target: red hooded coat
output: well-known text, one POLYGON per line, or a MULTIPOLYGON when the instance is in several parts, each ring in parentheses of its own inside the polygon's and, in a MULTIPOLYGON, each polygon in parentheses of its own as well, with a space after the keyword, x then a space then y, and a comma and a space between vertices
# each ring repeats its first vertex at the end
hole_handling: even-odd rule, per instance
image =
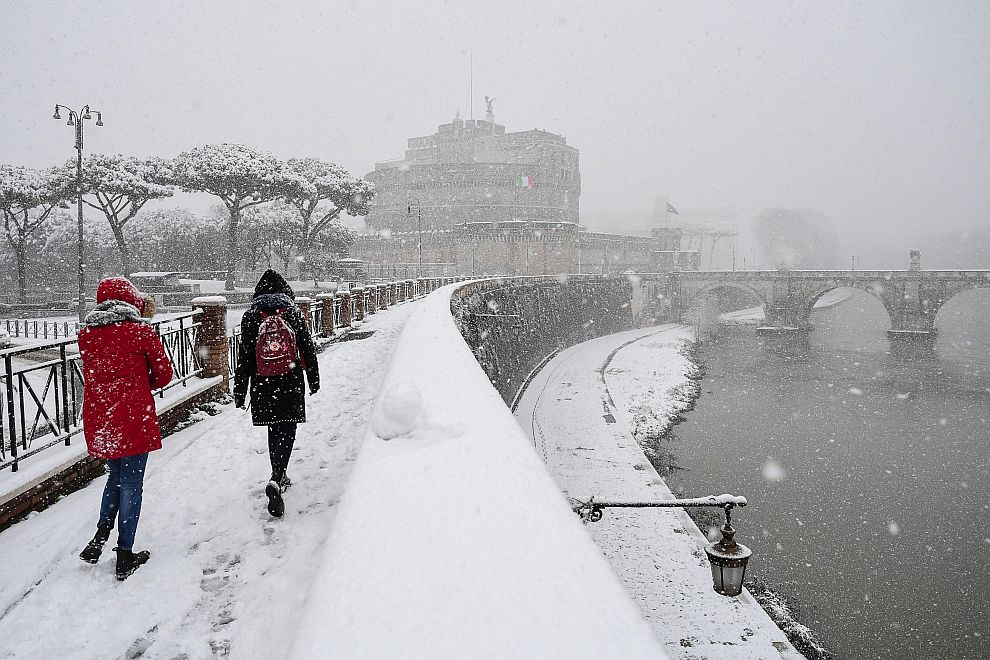
MULTIPOLYGON (((151 389, 165 385, 173 378, 173 372, 161 342, 149 324, 131 319, 102 325, 88 325, 77 335, 84 376, 83 411, 84 432, 90 455, 106 459, 116 459, 161 449, 161 435, 151 389)), ((126 278, 118 277, 101 280, 97 290, 97 303, 117 300, 133 305, 140 313, 144 304, 141 295, 126 278)))

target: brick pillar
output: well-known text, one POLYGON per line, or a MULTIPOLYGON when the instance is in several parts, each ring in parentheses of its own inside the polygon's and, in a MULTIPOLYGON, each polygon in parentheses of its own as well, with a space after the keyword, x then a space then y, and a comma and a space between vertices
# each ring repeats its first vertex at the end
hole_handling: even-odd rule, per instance
POLYGON ((192 299, 191 304, 194 309, 202 309, 200 320, 201 326, 196 349, 202 360, 204 378, 222 376, 221 388, 225 391, 229 391, 231 369, 226 331, 227 301, 224 296, 203 296, 192 299))
POLYGON ((334 317, 333 308, 335 295, 332 293, 321 293, 317 295, 317 299, 322 308, 322 326, 320 330, 320 335, 324 337, 332 337, 334 334, 334 317))
POLYGON ((395 283, 396 291, 396 302, 403 302, 405 299, 405 290, 404 281, 398 281, 395 283))
POLYGON ((404 281, 406 292, 406 299, 410 300, 414 298, 414 294, 413 281, 412 279, 408 279, 404 281))
POLYGON ((311 334, 315 334, 315 330, 313 326, 311 311, 311 307, 314 300, 311 298, 304 296, 299 296, 294 299, 302 315, 311 334))
POLYGON ((377 286, 378 297, 378 301, 377 305, 378 309, 383 310, 387 310, 388 306, 388 285, 384 283, 377 286))
POLYGON ((350 290, 355 300, 355 321, 363 321, 365 317, 365 289, 361 286, 357 286, 350 290))
POLYGON ((365 288, 367 302, 366 303, 366 314, 375 314, 377 311, 378 298, 377 287, 376 285, 367 285, 365 288))
POLYGON ((349 292, 338 290, 336 294, 340 302, 341 310, 341 325, 345 328, 349 328, 351 325, 351 314, 350 299, 351 297, 349 292))
POLYGON ((397 303, 397 283, 394 281, 388 283, 388 295, 389 302, 392 306, 397 303))

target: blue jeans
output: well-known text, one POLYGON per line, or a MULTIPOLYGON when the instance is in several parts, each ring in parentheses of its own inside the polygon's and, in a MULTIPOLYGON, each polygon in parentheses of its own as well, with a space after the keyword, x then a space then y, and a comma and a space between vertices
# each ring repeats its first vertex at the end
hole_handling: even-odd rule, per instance
POLYGON ((128 550, 132 549, 141 509, 143 489, 143 482, 148 456, 148 452, 119 459, 106 460, 110 472, 102 497, 99 525, 113 529, 115 520, 119 518, 118 547, 128 550))

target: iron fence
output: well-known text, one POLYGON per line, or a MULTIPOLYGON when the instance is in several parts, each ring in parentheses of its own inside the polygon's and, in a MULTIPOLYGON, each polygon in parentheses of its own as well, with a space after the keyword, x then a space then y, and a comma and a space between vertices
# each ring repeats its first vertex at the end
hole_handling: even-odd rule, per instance
POLYGON ((311 332, 315 335, 322 331, 323 306, 320 304, 312 304, 310 307, 310 326, 311 332))
MULTIPOLYGON (((72 337, 31 346, 0 351, 2 370, 0 374, 0 399, 3 409, 0 419, 0 470, 10 467, 15 472, 20 461, 56 445, 70 445, 72 438, 82 431, 81 420, 84 385, 83 372, 76 339, 72 337)), ((153 327, 160 338, 174 372, 174 378, 163 387, 153 391, 154 395, 163 398, 173 388, 187 386, 189 380, 201 374, 204 369, 198 347, 201 328, 199 312, 195 311, 155 323, 153 327)))
POLYGON ((174 373, 172 381, 154 392, 163 399, 166 391, 177 386, 186 386, 191 378, 198 377, 203 373, 203 357, 200 350, 200 340, 202 329, 201 312, 197 310, 177 315, 152 324, 162 343, 174 373))
POLYGON ((42 319, 3 319, 2 323, 7 334, 13 338, 53 339, 53 340, 70 338, 76 336, 78 321, 54 321, 42 319))
POLYGON ((228 346, 228 352, 229 368, 231 376, 234 374, 241 349, 241 330, 239 326, 233 329, 231 333, 227 338, 228 346))

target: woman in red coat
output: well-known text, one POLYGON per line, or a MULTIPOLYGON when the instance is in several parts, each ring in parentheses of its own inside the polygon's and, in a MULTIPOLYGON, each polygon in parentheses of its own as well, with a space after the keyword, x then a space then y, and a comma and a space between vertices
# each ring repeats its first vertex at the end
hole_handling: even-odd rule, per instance
POLYGON ((149 551, 133 552, 133 544, 141 508, 144 476, 148 453, 161 448, 161 435, 151 389, 163 386, 173 378, 173 371, 160 340, 144 315, 153 315, 153 301, 144 297, 125 277, 103 279, 97 287, 97 306, 85 318, 85 327, 79 332, 78 343, 84 375, 83 416, 84 431, 89 454, 106 460, 110 473, 104 491, 96 534, 79 556, 86 562, 96 563, 116 521, 119 525, 117 546, 116 577, 122 581, 150 558, 149 551))

